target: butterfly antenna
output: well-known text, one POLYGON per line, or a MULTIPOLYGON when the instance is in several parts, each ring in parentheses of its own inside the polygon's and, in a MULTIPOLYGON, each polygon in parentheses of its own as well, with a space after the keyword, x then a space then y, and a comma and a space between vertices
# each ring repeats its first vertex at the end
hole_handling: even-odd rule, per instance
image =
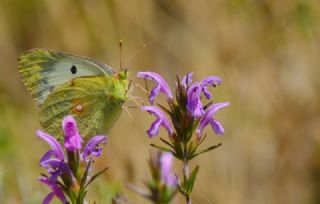
POLYGON ((123 69, 122 60, 122 47, 123 41, 121 40, 119 40, 119 49, 120 63, 120 70, 125 70, 123 69))
POLYGON ((139 46, 130 56, 131 57, 129 57, 127 62, 128 62, 129 65, 130 63, 133 59, 139 52, 145 48, 146 48, 146 44, 143 44, 139 46))

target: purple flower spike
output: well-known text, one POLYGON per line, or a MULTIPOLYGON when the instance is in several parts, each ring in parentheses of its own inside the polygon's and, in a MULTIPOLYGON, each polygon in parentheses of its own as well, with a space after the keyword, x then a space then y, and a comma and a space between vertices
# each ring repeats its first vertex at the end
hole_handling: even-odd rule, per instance
POLYGON ((163 93, 170 99, 174 98, 173 97, 173 95, 167 83, 159 74, 152 72, 138 72, 137 75, 139 77, 152 80, 156 82, 157 84, 157 86, 153 89, 151 91, 149 100, 152 105, 155 99, 155 98, 159 92, 159 91, 163 93))
POLYGON ((86 161, 89 159, 87 159, 91 154, 97 157, 101 156, 102 148, 98 146, 102 143, 106 143, 107 141, 107 137, 102 135, 98 135, 89 140, 84 149, 81 155, 82 160, 86 161))
POLYGON ((184 76, 181 81, 182 82, 180 82, 182 86, 186 88, 188 86, 192 83, 192 80, 193 72, 188 73, 186 76, 184 76))
POLYGON ((67 150, 73 152, 77 150, 80 150, 82 145, 81 144, 83 141, 78 131, 76 122, 73 116, 69 115, 69 116, 64 117, 62 124, 62 129, 63 127, 65 137, 64 139, 65 143, 64 144, 67 150))
POLYGON ((193 117, 199 118, 203 113, 203 106, 200 99, 202 88, 201 84, 197 82, 190 86, 187 92, 187 108, 193 117))
POLYGON ((142 105, 141 110, 146 111, 156 117, 156 119, 152 124, 150 128, 147 132, 150 138, 154 137, 154 136, 158 135, 159 130, 160 126, 162 126, 167 130, 169 135, 172 135, 173 133, 173 129, 170 124, 164 113, 162 112, 160 108, 153 106, 143 106, 142 105))
POLYGON ((47 152, 47 154, 49 154, 53 155, 58 159, 62 160, 64 159, 64 155, 63 150, 60 144, 55 138, 40 130, 39 129, 36 133, 38 137, 42 139, 47 142, 50 146, 52 150, 52 152, 50 153, 47 152))
POLYGON ((215 76, 210 76, 205 78, 204 78, 201 83, 202 89, 202 90, 204 94, 207 99, 211 99, 212 98, 212 94, 210 92, 209 93, 208 86, 216 86, 221 84, 222 82, 222 81, 219 77, 215 76))
POLYGON ((177 185, 177 180, 176 176, 171 173, 171 172, 173 157, 172 153, 168 152, 166 152, 162 154, 160 158, 161 176, 162 182, 163 182, 168 186, 172 187, 177 185))
POLYGON ((221 103, 217 103, 210 106, 206 111, 201 119, 200 123, 196 131, 199 138, 200 137, 201 137, 203 129, 209 124, 211 125, 216 134, 220 135, 224 134, 224 130, 222 126, 217 120, 213 119, 213 117, 218 110, 220 110, 220 109, 230 105, 230 103, 228 102, 223 102, 221 103))
POLYGON ((45 184, 51 188, 52 192, 47 195, 43 202, 43 204, 49 204, 55 195, 56 196, 58 197, 63 204, 66 204, 67 202, 66 197, 65 197, 63 192, 61 188, 57 185, 55 181, 50 179, 46 177, 41 176, 40 178, 39 176, 39 181, 45 184))

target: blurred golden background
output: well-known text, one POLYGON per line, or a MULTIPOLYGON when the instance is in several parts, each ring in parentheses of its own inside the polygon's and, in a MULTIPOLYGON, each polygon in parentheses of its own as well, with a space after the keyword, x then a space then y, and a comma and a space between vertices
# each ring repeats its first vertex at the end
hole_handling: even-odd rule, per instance
MULTIPOLYGON (((21 51, 33 48, 46 48, 69 52, 100 60, 119 69, 119 39, 124 40, 122 61, 130 70, 135 84, 139 81, 135 77, 135 71, 148 70, 159 72, 174 86, 175 74, 183 75, 191 71, 195 72, 194 79, 199 80, 208 75, 219 75, 225 82, 214 90, 214 101, 231 101, 231 106, 219 112, 217 117, 225 127, 226 135, 218 138, 208 127, 209 136, 203 147, 222 142, 221 147, 192 161, 191 165, 200 164, 200 169, 193 196, 194 204, 306 204, 320 204, 320 81, 320 2, 316 0, 201 0, 193 1, 173 0, 0 0, 0 203, 39 203, 50 190, 37 181, 37 176, 44 170, 39 167, 38 160, 49 146, 35 137, 35 130, 40 128, 38 121, 38 109, 20 80, 16 59, 21 51), (144 43, 148 47, 139 49, 144 43)), ((91 204, 95 198, 98 203, 110 203, 110 196, 119 190, 126 194, 131 203, 148 203, 124 187, 125 182, 143 186, 142 181, 148 179, 147 161, 150 149, 149 142, 159 143, 158 138, 150 140, 145 133, 153 118, 135 109, 129 109, 134 118, 124 111, 109 135, 110 139, 105 148, 104 157, 95 164, 95 171, 109 165, 109 170, 88 190, 91 204)), ((177 163, 175 171, 181 175, 181 164, 177 163)), ((185 203, 179 195, 174 203, 185 203)), ((138 90, 135 95, 146 95, 138 90)))

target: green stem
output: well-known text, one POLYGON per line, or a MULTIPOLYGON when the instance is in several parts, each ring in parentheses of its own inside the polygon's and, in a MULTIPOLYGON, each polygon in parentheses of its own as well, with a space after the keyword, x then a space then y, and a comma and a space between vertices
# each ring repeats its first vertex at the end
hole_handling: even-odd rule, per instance
MULTIPOLYGON (((186 183, 189 179, 189 170, 188 159, 186 156, 183 161, 183 170, 184 180, 186 183)), ((186 201, 187 204, 192 204, 191 195, 187 194, 184 194, 186 201)))

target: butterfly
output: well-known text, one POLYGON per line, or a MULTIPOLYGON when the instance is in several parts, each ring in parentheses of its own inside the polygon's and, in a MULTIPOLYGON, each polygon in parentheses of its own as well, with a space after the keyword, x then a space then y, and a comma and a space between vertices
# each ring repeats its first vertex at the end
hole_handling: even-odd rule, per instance
POLYGON ((43 49, 33 49, 21 53, 18 59, 18 66, 21 77, 24 84, 35 100, 40 108, 39 118, 41 126, 50 134, 60 138, 64 135, 61 129, 61 123, 64 116, 69 115, 73 115, 77 122, 80 134, 85 138, 89 138, 95 135, 107 132, 120 115, 123 105, 127 98, 127 92, 129 85, 127 78, 127 71, 122 69, 117 73, 109 66, 93 60, 67 53, 43 49))

